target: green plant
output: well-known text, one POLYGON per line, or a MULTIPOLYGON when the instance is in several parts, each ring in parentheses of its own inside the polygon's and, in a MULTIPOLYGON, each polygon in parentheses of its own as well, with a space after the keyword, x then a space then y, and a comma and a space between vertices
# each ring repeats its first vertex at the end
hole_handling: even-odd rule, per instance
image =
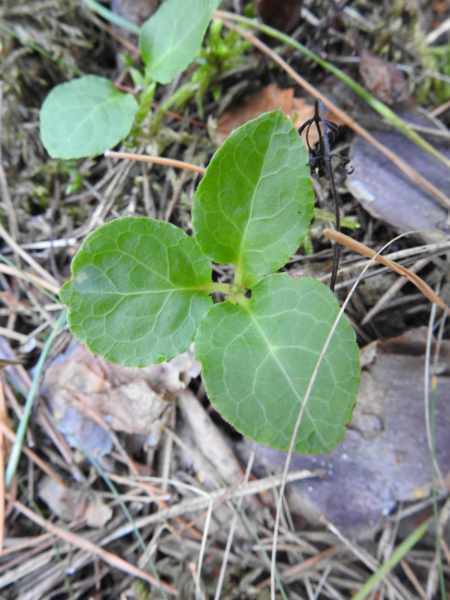
POLYGON ((176 0, 167 0, 153 16, 140 28, 139 39, 140 54, 145 66, 144 73, 129 64, 129 71, 138 92, 135 96, 118 90, 110 80, 98 76, 86 75, 55 87, 46 98, 40 113, 40 129, 42 142, 51 157, 65 159, 74 159, 101 154, 129 136, 138 132, 142 122, 149 112, 157 83, 165 84, 170 82, 200 54, 199 63, 192 76, 160 109, 155 116, 151 132, 156 129, 163 113, 173 106, 178 107, 194 96, 200 109, 203 96, 214 80, 222 71, 237 63, 248 44, 239 40, 238 36, 231 32, 221 36, 222 26, 218 21, 210 30, 207 47, 200 52, 202 41, 214 11, 221 0, 194 0, 187 2, 176 0))
MULTIPOLYGON (((169 359, 195 342, 196 354, 202 365, 204 382, 212 403, 238 430, 259 442, 279 448, 287 448, 297 413, 340 307, 328 287, 310 278, 293 279, 276 271, 284 265, 307 234, 313 211, 313 196, 307 165, 307 153, 292 123, 278 111, 261 116, 236 130, 215 154, 197 190, 193 210, 193 238, 171 224, 141 217, 117 219, 99 228, 86 239, 72 263, 72 279, 62 288, 61 299, 69 308, 69 327, 90 349, 112 361, 135 367, 169 359), (235 266, 234 282, 229 284, 212 281, 211 261, 235 266), (213 293, 224 295, 224 302, 213 304, 213 293)), ((343 436, 345 425, 350 419, 358 384, 358 353, 354 332, 345 317, 340 320, 319 368, 296 444, 297 451, 310 453, 330 451, 343 436)))
MULTIPOLYGON (((295 279, 278 272, 307 237, 313 214, 313 195, 305 146, 289 119, 277 111, 246 123, 231 135, 213 157, 196 191, 193 208, 193 237, 171 224, 141 217, 121 218, 106 224, 87 237, 72 262, 72 277, 61 290, 61 299, 67 307, 70 330, 93 351, 112 361, 133 367, 168 360, 195 342, 195 352, 202 365, 202 377, 212 404, 237 429, 257 442, 287 450, 300 409, 304 414, 295 444, 296 451, 311 453, 329 452, 342 438, 353 409, 359 381, 359 361, 355 335, 347 319, 340 315, 338 302, 326 286, 311 278, 295 279), (213 282, 212 262, 234 266, 233 283, 213 282)), ((74 103, 65 108, 68 88, 46 101, 41 119, 44 143, 62 156, 105 150, 131 128, 138 108, 133 98, 90 76, 86 84, 84 118, 74 103), (99 132, 108 122, 110 108, 118 116, 107 137, 99 132), (100 119, 101 125, 90 139, 86 132, 100 119), (51 102, 56 102, 57 112, 50 127, 51 102)), ((141 33, 141 48, 146 64, 145 81, 168 81, 189 63, 197 51, 216 2, 196 0, 205 17, 181 32, 174 24, 174 6, 185 7, 187 3, 168 0, 141 33), (170 18, 174 34, 170 41, 161 34, 170 18)), ((185 27, 193 12, 192 6, 181 15, 185 27)))

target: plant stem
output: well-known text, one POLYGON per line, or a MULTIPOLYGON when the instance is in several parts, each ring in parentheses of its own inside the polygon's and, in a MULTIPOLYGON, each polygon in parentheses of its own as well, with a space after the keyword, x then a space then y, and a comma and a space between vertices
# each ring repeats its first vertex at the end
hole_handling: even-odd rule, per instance
POLYGON ((173 107, 180 107, 191 99, 195 95, 198 90, 198 84, 191 81, 184 84, 171 96, 163 103, 159 107, 152 120, 150 131, 152 135, 156 134, 160 126, 161 122, 168 110, 169 110, 173 107))
POLYGON ((135 117, 133 128, 131 134, 134 139, 140 134, 141 128, 142 123, 149 113, 152 105, 156 89, 156 82, 149 82, 144 89, 140 95, 139 100, 139 107, 135 117))
POLYGON ((115 25, 136 34, 140 34, 140 27, 133 23, 114 13, 110 10, 105 7, 95 0, 83 0, 84 4, 90 9, 98 14, 106 20, 115 25))

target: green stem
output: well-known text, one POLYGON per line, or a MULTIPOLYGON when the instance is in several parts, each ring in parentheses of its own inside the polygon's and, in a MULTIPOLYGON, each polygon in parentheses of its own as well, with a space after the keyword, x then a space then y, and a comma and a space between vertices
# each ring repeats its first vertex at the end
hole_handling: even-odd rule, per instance
POLYGON ((133 23, 121 17, 105 7, 95 0, 83 0, 84 4, 90 9, 98 14, 106 20, 111 23, 117 26, 125 29, 131 32, 139 35, 140 31, 140 27, 133 23))
POLYGON ((403 558, 407 553, 423 536, 426 532, 431 520, 427 520, 414 530, 394 551, 388 560, 373 574, 353 597, 353 600, 363 600, 381 583, 386 576, 403 558))
POLYGON ((159 128, 162 120, 167 112, 169 110, 173 107, 179 107, 183 105, 193 97, 194 97, 198 89, 198 84, 190 81, 181 86, 180 88, 163 103, 161 104, 152 121, 151 130, 152 135, 155 135, 159 128))
POLYGON ((131 132, 131 138, 134 139, 138 137, 141 131, 141 126, 143 122, 151 110, 152 105, 156 89, 156 82, 148 82, 145 88, 140 95, 139 100, 139 107, 134 120, 133 128, 131 132))
POLYGON ((324 69, 334 75, 345 84, 371 107, 383 117, 387 123, 391 125, 425 151, 433 156, 448 167, 450 167, 450 160, 444 156, 417 133, 410 128, 408 124, 386 105, 377 99, 362 86, 338 68, 301 44, 289 36, 271 27, 258 22, 252 19, 223 11, 216 11, 217 17, 227 20, 239 22, 263 33, 299 51, 302 55, 318 64, 324 69))
POLYGON ((66 319, 65 310, 58 319, 46 341, 35 369, 32 383, 27 396, 23 413, 19 425, 16 436, 10 455, 6 471, 5 480, 6 487, 10 485, 15 474, 20 457, 24 440, 35 399, 38 392, 41 374, 46 360, 50 350, 57 336, 65 325, 66 319))

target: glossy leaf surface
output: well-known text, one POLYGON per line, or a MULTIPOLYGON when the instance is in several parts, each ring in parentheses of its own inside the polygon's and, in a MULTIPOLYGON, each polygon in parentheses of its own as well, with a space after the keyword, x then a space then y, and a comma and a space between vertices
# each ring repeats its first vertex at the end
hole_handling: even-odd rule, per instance
POLYGON ((230 263, 236 266, 238 282, 250 288, 264 276, 281 268, 295 252, 306 234, 313 215, 313 193, 309 174, 308 157, 304 144, 290 120, 280 112, 266 113, 235 130, 215 154, 197 190, 193 212, 194 229, 202 249, 216 262, 225 264, 230 263))
POLYGON ((191 63, 199 52, 203 38, 213 13, 222 0, 166 0, 154 15, 148 19, 141 29, 140 40, 140 51, 147 68, 147 73, 153 80, 164 84, 168 83, 191 63))
MULTIPOLYGON (((243 305, 228 302, 214 305, 201 323, 196 339, 196 354, 202 365, 202 376, 211 402, 221 415, 243 434, 264 445, 286 450, 310 380, 327 337, 339 310, 337 301, 326 286, 311 278, 293 279, 283 274, 275 274, 263 279, 253 290, 251 299, 243 305)), ((343 438, 346 423, 350 421, 359 383, 359 362, 355 334, 344 316, 339 323, 322 361, 304 414, 295 448, 300 453, 322 453, 330 451, 343 438)))
POLYGON ((123 93, 116 89, 111 81, 97 76, 89 75, 56 86, 46 98, 40 112, 40 130, 42 142, 52 158, 72 159, 99 155, 114 146, 127 136, 131 129, 138 106, 132 95, 123 93))
POLYGON ((141 217, 129 217, 115 220, 99 228, 86 239, 72 263, 72 278, 61 290, 61 299, 68 306, 70 330, 95 353, 102 355, 110 361, 129 366, 142 366, 167 360, 187 349, 193 338, 199 322, 212 304, 207 289, 211 279, 211 269, 207 258, 203 255, 194 239, 187 236, 182 230, 167 223, 141 217))

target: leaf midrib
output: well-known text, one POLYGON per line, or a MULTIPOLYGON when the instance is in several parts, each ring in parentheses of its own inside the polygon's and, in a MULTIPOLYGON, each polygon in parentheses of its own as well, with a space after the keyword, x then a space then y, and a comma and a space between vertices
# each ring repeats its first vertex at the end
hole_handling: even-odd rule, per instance
MULTIPOLYGON (((185 43, 185 40, 191 37, 197 26, 195 23, 193 23, 191 29, 189 29, 184 37, 179 37, 175 43, 169 44, 166 52, 160 57, 159 61, 150 62, 150 68, 153 72, 157 71, 167 58, 169 56, 178 52, 180 47, 183 47, 185 43)), ((172 31, 171 39, 172 41, 177 30, 175 27, 172 31)), ((209 23, 209 16, 207 20, 209 23)))
MULTIPOLYGON (((256 316, 252 312, 250 308, 243 305, 243 309, 245 310, 267 347, 267 351, 274 361, 287 382, 289 387, 298 401, 299 405, 299 410, 302 410, 304 399, 299 395, 288 374, 284 368, 282 363, 277 356, 272 350, 273 347, 266 335, 263 329, 259 323, 256 316)), ((308 418, 314 429, 324 448, 327 447, 326 441, 324 440, 322 435, 310 413, 307 404, 303 408, 305 414, 308 418)))
POLYGON ((126 95, 122 96, 117 96, 113 98, 109 98, 103 101, 100 105, 96 105, 85 117, 85 118, 78 122, 78 124, 72 131, 72 132, 65 141, 64 144, 70 143, 82 128, 88 120, 93 119, 96 112, 104 111, 108 104, 117 102, 128 96, 126 95))
POLYGON ((276 124, 274 124, 268 141, 266 146, 263 159, 257 177, 257 183, 255 186, 251 197, 249 214, 241 238, 238 254, 238 260, 236 266, 236 270, 240 275, 240 280, 244 274, 242 270, 242 265, 244 256, 243 247, 245 243, 250 223, 252 219, 253 212, 258 190, 260 185, 261 177, 261 173, 264 172, 270 147, 276 128, 276 124))

